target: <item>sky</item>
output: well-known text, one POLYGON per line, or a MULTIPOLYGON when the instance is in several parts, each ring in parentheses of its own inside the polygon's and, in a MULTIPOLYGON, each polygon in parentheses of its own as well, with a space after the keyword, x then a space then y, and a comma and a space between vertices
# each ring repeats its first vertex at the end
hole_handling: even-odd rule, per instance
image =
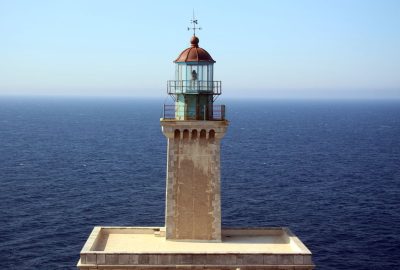
POLYGON ((336 0, 212 1, 204 0, 200 1, 68 0, 46 1, 0 0, 0 95, 111 96, 154 97, 166 96, 166 81, 174 79, 174 59, 188 46, 192 33, 187 31, 194 8, 201 29, 198 33, 199 45, 210 53, 216 62, 214 66, 214 79, 222 81, 223 96, 235 98, 279 98, 334 99, 338 98, 361 99, 400 99, 400 0, 336 0))

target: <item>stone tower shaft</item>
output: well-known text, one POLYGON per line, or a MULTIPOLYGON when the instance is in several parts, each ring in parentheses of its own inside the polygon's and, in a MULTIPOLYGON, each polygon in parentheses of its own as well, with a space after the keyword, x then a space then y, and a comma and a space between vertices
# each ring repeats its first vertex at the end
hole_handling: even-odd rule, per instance
POLYGON ((221 241, 221 211, 220 188, 220 140, 224 136, 228 123, 225 121, 161 121, 162 130, 168 141, 167 168, 166 216, 166 239, 221 241))

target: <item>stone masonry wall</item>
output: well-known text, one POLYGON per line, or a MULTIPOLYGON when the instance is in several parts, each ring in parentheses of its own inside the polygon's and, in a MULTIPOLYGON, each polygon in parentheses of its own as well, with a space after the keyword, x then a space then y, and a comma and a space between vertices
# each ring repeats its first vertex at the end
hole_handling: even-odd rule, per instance
POLYGON ((221 216, 220 193, 220 139, 223 135, 225 131, 216 126, 214 122, 202 121, 200 126, 197 122, 195 126, 191 125, 185 121, 186 125, 182 123, 178 123, 174 125, 169 124, 168 132, 164 132, 168 138, 167 179, 166 218, 166 238, 180 240, 210 240, 221 241, 221 216))

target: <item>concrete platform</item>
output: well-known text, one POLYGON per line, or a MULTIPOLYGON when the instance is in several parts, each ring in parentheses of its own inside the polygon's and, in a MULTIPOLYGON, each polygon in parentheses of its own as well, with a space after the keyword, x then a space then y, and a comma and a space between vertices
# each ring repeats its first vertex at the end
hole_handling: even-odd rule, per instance
POLYGON ((95 227, 81 251, 78 267, 82 269, 170 269, 174 268, 219 269, 302 269, 313 269, 314 265, 311 259, 311 253, 297 237, 287 228, 256 228, 234 229, 222 229, 222 242, 180 241, 165 240, 165 228, 155 227, 95 227))

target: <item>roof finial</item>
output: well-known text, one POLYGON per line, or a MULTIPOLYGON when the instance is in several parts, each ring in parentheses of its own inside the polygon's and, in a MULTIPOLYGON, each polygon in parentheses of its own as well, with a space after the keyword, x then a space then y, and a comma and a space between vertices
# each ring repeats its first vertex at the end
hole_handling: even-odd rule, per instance
POLYGON ((193 31, 193 35, 195 36, 196 29, 200 30, 203 28, 199 27, 196 27, 197 23, 198 25, 198 21, 195 17, 194 8, 193 11, 193 17, 191 21, 190 19, 190 23, 193 24, 193 27, 188 27, 188 29, 187 27, 188 31, 192 29, 193 31))

